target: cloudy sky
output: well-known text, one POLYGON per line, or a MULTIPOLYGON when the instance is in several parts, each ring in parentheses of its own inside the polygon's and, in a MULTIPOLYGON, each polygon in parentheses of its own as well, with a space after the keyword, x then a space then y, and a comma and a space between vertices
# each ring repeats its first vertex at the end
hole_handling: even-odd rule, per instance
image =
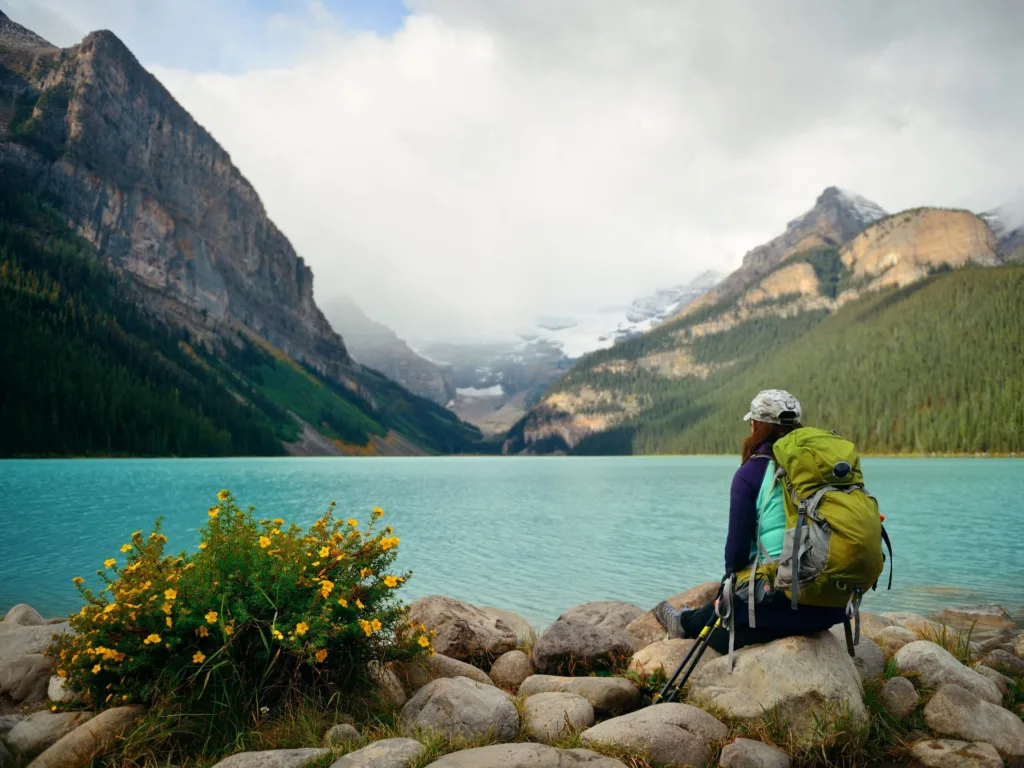
POLYGON ((71 45, 91 29, 111 28, 223 145, 258 190, 270 214, 314 269, 318 301, 352 293, 371 315, 413 339, 470 335, 518 328, 539 314, 565 315, 617 303, 686 280, 705 268, 732 269, 748 249, 783 230, 829 184, 855 190, 891 210, 924 204, 988 209, 1018 196, 1024 188, 1023 2, 916 0, 850 3, 788 0, 704 3, 663 0, 168 0, 0 0, 0 9, 59 45, 71 45))

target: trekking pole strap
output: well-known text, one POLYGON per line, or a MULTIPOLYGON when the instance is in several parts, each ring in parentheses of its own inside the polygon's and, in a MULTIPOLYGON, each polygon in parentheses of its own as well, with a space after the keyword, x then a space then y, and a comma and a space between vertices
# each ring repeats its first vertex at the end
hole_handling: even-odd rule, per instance
POLYGON ((891 591, 893 575, 893 557, 891 543, 890 539, 883 525, 881 527, 881 535, 882 539, 885 544, 889 554, 889 577, 887 589, 891 591))

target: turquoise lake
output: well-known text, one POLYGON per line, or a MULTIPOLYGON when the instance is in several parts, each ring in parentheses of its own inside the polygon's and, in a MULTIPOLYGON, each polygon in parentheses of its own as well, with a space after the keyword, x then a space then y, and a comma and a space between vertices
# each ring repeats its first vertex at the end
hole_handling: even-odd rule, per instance
MULTIPOLYGON (((309 524, 336 500, 338 516, 367 520, 372 507, 381 505, 402 542, 397 567, 415 571, 402 593, 407 600, 434 593, 515 610, 541 628, 574 604, 597 600, 626 600, 647 608, 675 592, 721 576, 730 480, 739 460, 734 457, 582 458, 488 458, 386 459, 17 460, 0 462, 0 611, 25 601, 47 615, 67 614, 80 606, 71 577, 93 575, 106 557, 125 558, 117 551, 135 529, 150 530, 155 517, 163 514, 169 552, 194 548, 218 489, 230 488, 242 506, 255 504, 257 516, 309 524)), ((895 550, 893 590, 868 593, 865 611, 907 610, 928 613, 950 605, 995 601, 1024 620, 1024 461, 1009 459, 865 459, 867 487, 878 497, 895 550)))

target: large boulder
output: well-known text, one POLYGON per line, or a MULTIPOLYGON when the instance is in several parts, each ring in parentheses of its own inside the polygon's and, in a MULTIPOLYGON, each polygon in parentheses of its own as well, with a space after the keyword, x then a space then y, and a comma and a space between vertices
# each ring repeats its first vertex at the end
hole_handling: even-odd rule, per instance
POLYGON ((991 744, 1004 756, 1014 759, 1024 758, 1024 721, 1012 713, 981 698, 966 688, 953 684, 944 684, 924 708, 925 720, 930 730, 937 734, 972 741, 979 741, 991 744))
MULTIPOLYGON (((660 671, 667 677, 672 675, 696 641, 692 639, 671 638, 657 641, 636 652, 630 660, 629 671, 642 676, 654 675, 660 671)), ((698 669, 721 655, 711 648, 707 648, 698 663, 698 669)))
POLYGON ((908 644, 918 640, 918 636, 913 632, 903 627, 895 626, 891 626, 883 629, 876 635, 875 639, 881 648, 885 656, 890 657, 894 655, 903 647, 908 644))
POLYGON ((28 716, 24 714, 12 714, 8 715, 0 715, 0 740, 7 735, 14 727, 16 725, 28 716))
POLYGON ((971 667, 976 671, 995 683, 999 689, 1002 696, 1006 698, 1009 694, 1009 686, 1013 683, 1013 679, 983 664, 977 664, 971 667))
POLYGON ((956 684, 971 691, 983 699, 993 704, 999 704, 1003 698, 995 683, 979 673, 966 667, 942 647, 929 641, 919 640, 904 646, 893 658, 900 675, 916 677, 922 685, 934 689, 945 684, 956 684))
POLYGON ((739 738, 723 748, 718 765, 722 768, 790 768, 791 760, 788 754, 773 746, 744 738, 739 738))
POLYGON ((1024 633, 1020 633, 1016 638, 1014 642, 1013 651, 1014 655, 1024 660, 1024 633))
POLYGON ((55 713, 45 710, 34 713, 17 724, 5 737, 6 744, 14 756, 20 760, 25 761, 43 752, 62 738, 93 717, 92 712, 73 712, 55 713))
POLYGON ((324 747, 333 747, 359 741, 362 737, 359 731, 352 723, 342 722, 331 727, 326 733, 323 740, 324 747))
POLYGON ((519 696, 527 697, 546 692, 566 692, 576 694, 588 700, 598 714, 619 714, 635 710, 641 704, 641 692, 631 681, 618 677, 564 677, 545 675, 533 675, 525 680, 519 688, 519 696))
MULTIPOLYGON (((634 619, 627 625, 626 630, 633 640, 636 648, 640 649, 652 643, 666 638, 666 630, 657 622, 652 609, 643 613, 634 619)), ((701 607, 712 601, 716 596, 721 582, 707 582, 676 594, 668 598, 667 602, 677 609, 701 607)))
POLYGON ((937 622, 959 629, 979 629, 998 630, 1015 626, 1013 620, 1007 611, 999 605, 993 604, 981 604, 979 605, 950 607, 936 614, 934 618, 937 622))
POLYGON ((848 727, 844 732, 847 739, 859 737, 859 731, 867 722, 860 676, 843 643, 828 631, 805 637, 788 637, 765 644, 750 646, 736 652, 733 673, 728 673, 726 657, 716 659, 694 673, 688 695, 691 700, 713 704, 730 716, 746 722, 761 722, 765 713, 775 711, 788 726, 796 742, 802 746, 815 746, 823 736, 820 724, 823 717, 844 722, 848 727))
POLYGON ((599 628, 611 630, 625 630, 631 622, 644 613, 644 609, 630 603, 619 601, 594 601, 573 607, 564 612, 559 619, 572 619, 599 628))
MULTIPOLYGON (((886 663, 886 658, 881 648, 871 639, 862 634, 857 645, 854 646, 854 662, 862 681, 881 678, 884 674, 886 663)), ((844 626, 840 624, 830 628, 831 633, 846 647, 844 626)))
POLYGON ((880 617, 891 620, 893 625, 905 628, 915 633, 921 640, 936 636, 942 632, 942 626, 938 623, 930 620, 919 614, 911 612, 887 612, 880 614, 880 617))
POLYGON ((920 697, 913 685, 908 679, 901 677, 895 677, 888 680, 879 691, 879 700, 887 713, 897 720, 903 720, 913 712, 918 705, 920 697))
POLYGON ((519 650, 513 650, 502 655, 495 661, 490 670, 489 677, 496 686, 514 692, 518 690, 523 681, 533 674, 533 667, 529 656, 519 650))
POLYGON ((501 744, 469 749, 448 754, 430 764, 432 768, 578 768, 582 766, 589 768, 625 768, 625 764, 617 760, 586 749, 577 749, 565 750, 538 743, 517 743, 513 744, 501 744))
POLYGON ((547 692, 534 695, 526 699, 524 706, 524 727, 529 737, 533 740, 552 745, 564 738, 593 725, 595 721, 595 710, 588 700, 576 694, 560 692, 547 692))
POLYGON ((393 665, 382 665, 377 662, 371 662, 369 666, 370 677, 374 684, 374 694, 379 702, 388 708, 395 709, 401 708, 407 701, 407 696, 404 688, 396 673, 393 665))
POLYGON ((924 768, 1004 768, 1004 763, 997 750, 990 744, 980 742, 972 743, 955 740, 928 739, 917 742, 910 752, 924 768))
POLYGON ((35 626, 44 625, 46 621, 35 609, 26 604, 17 604, 8 611, 4 616, 2 624, 24 626, 35 626))
POLYGON ((607 720, 581 733, 581 741, 588 746, 604 745, 648 755, 655 764, 672 765, 705 765, 712 755, 712 745, 728 736, 728 728, 707 712, 686 704, 672 702, 657 704, 631 713, 607 720))
POLYGON ((407 617, 409 622, 417 625, 421 624, 438 633, 432 642, 437 653, 459 660, 479 664, 488 664, 503 653, 516 648, 518 640, 513 629, 501 619, 465 602, 441 595, 432 595, 415 600, 410 604, 407 617))
POLYGON ((360 749, 345 755, 331 765, 331 768, 408 768, 418 760, 426 748, 418 741, 407 738, 390 738, 374 742, 360 749))
POLYGON ((32 762, 32 768, 82 768, 90 764, 95 756, 99 755, 120 736, 133 726, 146 710, 141 706, 124 706, 109 709, 79 725, 47 749, 32 762))
POLYGON ((1013 654, 1001 649, 996 649, 987 654, 981 663, 986 666, 995 670, 1004 672, 1011 677, 1019 677, 1024 676, 1024 660, 1018 658, 1013 654))
POLYGON ((486 685, 493 685, 491 678, 484 672, 478 668, 465 662, 450 658, 439 652, 433 655, 422 657, 408 663, 396 664, 394 668, 395 673, 405 690, 413 693, 419 690, 431 681, 444 678, 465 677, 486 685))
POLYGON ((0 624, 0 696, 6 695, 16 702, 35 702, 45 700, 50 679, 55 661, 43 654, 55 636, 69 630, 67 623, 49 624, 21 623, 34 621, 35 612, 26 606, 16 606, 19 610, 12 610, 0 624))
POLYGON ((518 712, 511 696, 491 684, 486 685, 464 677, 435 679, 419 690, 401 710, 401 723, 407 729, 425 728, 438 731, 452 738, 476 739, 487 736, 496 740, 506 742, 515 740, 519 736, 520 725, 518 712))
POLYGON ((325 748, 303 748, 299 749, 291 749, 256 751, 238 753, 230 756, 216 763, 214 768, 302 768, 308 764, 330 754, 330 750, 325 748))
POLYGON ((861 623, 861 635, 878 642, 878 634, 887 627, 893 626, 892 620, 876 614, 861 611, 860 615, 861 623))
POLYGON ((531 647, 536 639, 536 634, 531 624, 523 617, 509 610, 490 606, 478 606, 479 610, 494 619, 503 621, 506 625, 512 629, 516 636, 518 647, 531 647))
POLYGON ((532 661, 537 672, 548 674, 575 674, 612 667, 617 661, 630 658, 634 651, 634 640, 623 630, 598 627, 573 618, 560 618, 547 628, 537 641, 533 649, 532 661))

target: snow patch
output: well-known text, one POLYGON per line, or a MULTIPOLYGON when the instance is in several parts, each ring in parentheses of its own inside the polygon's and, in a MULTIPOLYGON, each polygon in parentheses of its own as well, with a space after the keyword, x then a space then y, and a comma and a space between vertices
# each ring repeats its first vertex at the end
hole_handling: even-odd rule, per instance
POLYGON ((882 219, 888 215, 886 211, 874 202, 854 192, 840 188, 838 190, 840 194, 848 203, 851 208, 861 221, 867 224, 882 219))
POLYGON ((498 384, 485 388, 456 388, 456 395, 464 399, 478 399, 500 397, 504 397, 504 391, 502 385, 498 384))

